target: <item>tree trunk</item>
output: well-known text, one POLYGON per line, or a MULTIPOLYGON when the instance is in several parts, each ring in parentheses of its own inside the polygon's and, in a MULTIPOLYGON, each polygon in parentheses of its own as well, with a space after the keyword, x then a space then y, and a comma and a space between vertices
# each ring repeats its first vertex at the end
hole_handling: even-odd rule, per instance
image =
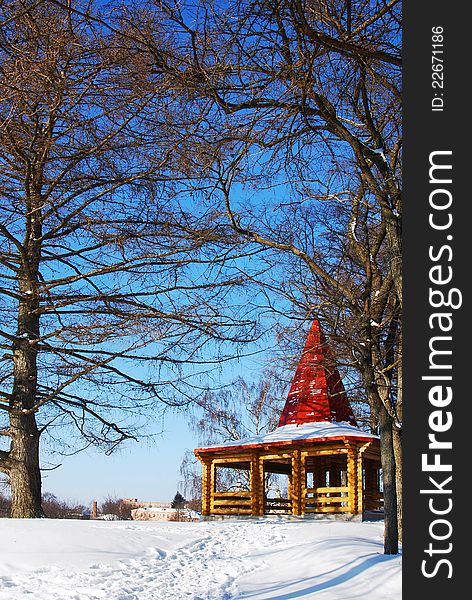
MULTIPOLYGON (((39 455, 39 441, 40 435, 33 410, 36 397, 37 381, 37 353, 35 347, 35 343, 31 344, 30 339, 19 336, 15 346, 13 400, 11 408, 9 432, 11 443, 9 454, 10 469, 9 476, 12 498, 11 517, 16 518, 35 518, 44 516, 41 505, 41 479, 39 455)), ((35 317, 28 323, 34 326, 35 317)), ((29 334, 33 333, 32 328, 28 327, 29 334)))
POLYGON ((384 523, 385 527, 384 540, 384 554, 398 554, 398 534, 397 511, 396 478, 395 458, 394 453, 393 434, 392 430, 393 426, 392 420, 385 408, 380 400, 378 400, 378 416, 380 440, 381 458, 383 482, 384 504, 384 523))
POLYGON ((397 498, 398 532, 398 536, 400 543, 402 540, 402 500, 403 496, 402 489, 402 468, 403 464, 402 449, 402 436, 401 431, 397 427, 393 427, 393 445, 395 461, 396 491, 397 498))
MULTIPOLYGON (((399 540, 402 541, 402 524, 403 522, 402 515, 403 483, 402 478, 403 456, 402 451, 402 431, 401 427, 394 426, 393 431, 393 436, 396 467, 397 504, 399 535, 399 540)), ((397 395, 396 412, 400 425, 403 420, 403 391, 402 376, 403 372, 402 361, 402 330, 400 325, 398 336, 396 361, 398 361, 397 378, 397 395)))
POLYGON ((381 460, 384 501, 384 554, 398 554, 398 524, 396 482, 396 471, 393 436, 393 421, 382 401, 374 380, 374 373, 369 355, 367 355, 361 363, 361 372, 364 384, 368 392, 369 403, 372 413, 376 416, 379 429, 381 460))
POLYGON ((10 458, 12 463, 12 468, 9 474, 12 498, 11 513, 11 518, 36 518, 44 516, 41 504, 41 478, 39 462, 39 434, 34 414, 23 416, 12 416, 10 420, 11 442, 10 458))
MULTIPOLYGON (((10 405, 10 422, 9 433, 11 440, 9 456, 11 464, 9 476, 12 498, 11 517, 16 518, 36 518, 44 516, 41 505, 41 480, 39 450, 40 431, 37 426, 35 414, 38 388, 38 370, 37 366, 38 344, 40 333, 39 304, 39 289, 38 280, 40 252, 36 241, 41 235, 40 212, 32 210, 33 216, 29 216, 27 231, 25 238, 25 261, 19 271, 18 286, 20 297, 18 312, 18 331, 13 346, 13 386, 12 401, 10 405)), ((39 205, 38 197, 30 206, 34 207, 39 205)))

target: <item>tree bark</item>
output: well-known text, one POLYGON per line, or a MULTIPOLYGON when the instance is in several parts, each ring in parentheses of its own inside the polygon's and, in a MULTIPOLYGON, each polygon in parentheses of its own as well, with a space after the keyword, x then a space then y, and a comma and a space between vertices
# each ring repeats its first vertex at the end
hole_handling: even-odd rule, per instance
MULTIPOLYGON (((402 429, 398 427, 394 426, 393 432, 394 436, 394 449, 396 465, 397 506, 399 530, 399 540, 402 541, 402 527, 403 519, 402 510, 403 488, 402 473, 403 465, 402 442, 402 429)), ((397 397, 396 412, 400 425, 403 421, 403 385, 402 376, 403 372, 402 359, 402 329, 400 328, 398 337, 397 352, 396 358, 399 362, 397 373, 397 397)))
POLYGON ((10 457, 12 465, 9 476, 12 497, 11 518, 38 518, 44 516, 41 504, 41 478, 39 462, 39 433, 34 414, 12 416, 10 421, 11 437, 11 444, 10 457))
POLYGON ((18 328, 16 338, 13 344, 13 391, 10 406, 10 433, 11 443, 9 455, 11 462, 9 476, 12 498, 11 517, 16 518, 36 518, 44 516, 41 504, 41 481, 39 447, 40 432, 37 425, 34 408, 37 401, 38 383, 37 347, 40 334, 39 270, 40 256, 40 247, 38 241, 41 237, 42 231, 40 205, 40 194, 29 198, 26 233, 23 247, 22 264, 18 274, 18 289, 20 297, 18 309, 18 328))
POLYGON ((395 461, 396 492, 397 496, 398 534, 399 541, 402 542, 402 500, 403 496, 402 491, 402 436, 401 431, 397 427, 393 427, 393 445, 395 461))
POLYGON ((9 471, 9 478, 12 496, 12 505, 11 514, 12 518, 35 518, 44 516, 41 505, 41 481, 39 453, 39 445, 40 433, 37 426, 35 414, 32 410, 36 401, 37 387, 37 353, 36 346, 39 329, 39 318, 31 311, 31 300, 24 303, 20 308, 18 321, 20 334, 15 342, 13 399, 11 407, 9 433, 11 441, 9 456, 11 467, 9 471))
POLYGON ((384 539, 384 554, 398 554, 398 533, 397 510, 396 477, 396 469, 394 452, 393 433, 393 424, 390 416, 380 400, 376 400, 379 426, 381 458, 383 482, 384 504, 384 524, 385 528, 384 539))
POLYGON ((394 423, 379 395, 374 382, 374 372, 367 355, 362 365, 362 377, 368 393, 369 403, 372 411, 376 416, 379 429, 381 460, 384 502, 384 554, 398 554, 398 526, 396 469, 394 449, 393 431, 394 423))

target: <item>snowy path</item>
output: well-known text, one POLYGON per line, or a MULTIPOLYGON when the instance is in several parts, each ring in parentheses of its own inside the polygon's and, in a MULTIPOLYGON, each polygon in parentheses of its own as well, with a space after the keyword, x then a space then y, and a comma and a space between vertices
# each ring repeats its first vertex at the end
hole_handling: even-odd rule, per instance
POLYGON ((170 553, 156 548, 148 548, 145 556, 105 566, 97 564, 82 572, 72 572, 56 567, 45 567, 25 575, 0 577, 0 600, 10 600, 33 597, 37 600, 185 600, 224 600, 234 597, 235 590, 234 583, 235 579, 261 566, 263 561, 253 561, 248 554, 279 544, 283 541, 283 536, 271 528, 262 527, 258 530, 254 530, 254 524, 239 523, 234 527, 218 528, 218 533, 214 536, 212 525, 205 526, 205 535, 170 553))
POLYGON ((0 600, 195 600, 397 600, 401 595, 401 556, 387 557, 382 554, 382 523, 300 522, 277 520, 212 522, 208 523, 170 523, 36 520, 29 521, 0 519, 0 600))

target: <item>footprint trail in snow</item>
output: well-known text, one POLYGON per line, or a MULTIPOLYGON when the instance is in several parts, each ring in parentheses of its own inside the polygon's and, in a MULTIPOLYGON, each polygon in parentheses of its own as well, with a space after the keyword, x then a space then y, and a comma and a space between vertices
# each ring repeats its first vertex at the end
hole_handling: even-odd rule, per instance
POLYGON ((238 522, 213 532, 210 524, 202 533, 202 537, 170 553, 166 553, 158 548, 149 548, 145 556, 109 565, 96 564, 81 572, 72 572, 56 567, 41 568, 27 574, 0 578, 0 600, 17 600, 31 598, 40 600, 229 600, 237 594, 237 578, 264 565, 263 560, 254 560, 254 553, 281 544, 285 536, 269 527, 262 527, 254 537, 254 524, 238 522))

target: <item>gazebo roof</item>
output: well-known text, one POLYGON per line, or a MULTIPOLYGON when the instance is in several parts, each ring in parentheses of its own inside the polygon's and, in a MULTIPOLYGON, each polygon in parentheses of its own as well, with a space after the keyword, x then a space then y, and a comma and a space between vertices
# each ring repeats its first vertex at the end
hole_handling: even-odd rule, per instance
POLYGON ((248 438, 200 448, 195 451, 200 452, 225 450, 229 448, 253 448, 267 445, 280 446, 291 444, 355 439, 361 441, 371 441, 378 437, 358 429, 355 418, 338 371, 328 347, 325 337, 321 330, 319 321, 314 319, 283 410, 277 428, 273 432, 248 438))
POLYGON ((294 424, 299 425, 317 422, 346 422, 356 427, 356 421, 345 391, 341 378, 327 344, 325 336, 321 330, 319 320, 315 319, 312 324, 288 396, 285 406, 280 417, 279 426, 294 424))

